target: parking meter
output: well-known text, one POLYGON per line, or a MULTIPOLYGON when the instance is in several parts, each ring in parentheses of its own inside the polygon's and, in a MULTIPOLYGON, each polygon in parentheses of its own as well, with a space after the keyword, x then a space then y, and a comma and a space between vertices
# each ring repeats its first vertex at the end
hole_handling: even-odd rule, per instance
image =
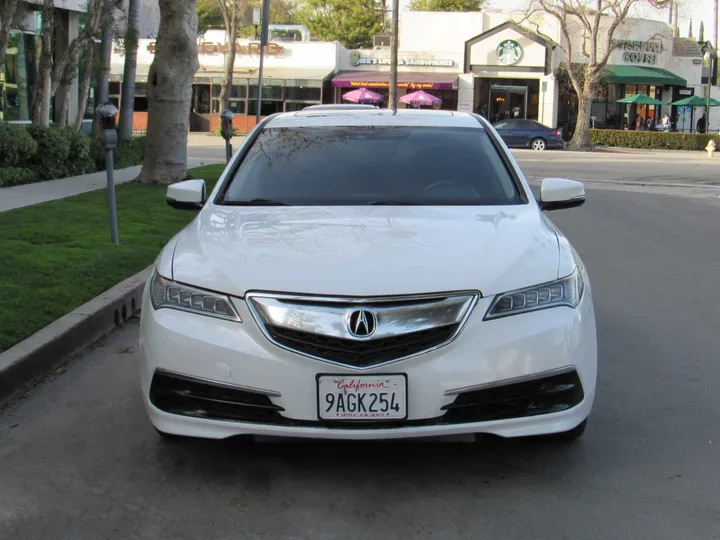
POLYGON ((232 111, 226 109, 220 114, 221 124, 221 133, 226 142, 226 161, 229 162, 232 155, 232 149, 231 140, 234 134, 234 130, 232 122, 234 115, 232 111))
POLYGON ((98 118, 100 129, 100 135, 104 145, 107 150, 114 149, 117 145, 117 135, 116 116, 118 113, 118 109, 110 101, 96 108, 96 114, 98 118))
POLYGON ((114 168, 113 149, 117 146, 118 138, 116 126, 116 117, 118 110, 112 103, 108 102, 99 106, 96 110, 96 115, 98 119, 100 137, 106 152, 106 168, 110 221, 111 235, 111 239, 114 244, 119 244, 117 220, 114 178, 114 168))

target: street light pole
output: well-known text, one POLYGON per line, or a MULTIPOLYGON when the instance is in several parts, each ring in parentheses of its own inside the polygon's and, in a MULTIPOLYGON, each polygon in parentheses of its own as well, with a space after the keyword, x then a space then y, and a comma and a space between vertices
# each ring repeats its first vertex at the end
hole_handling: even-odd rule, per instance
POLYGON ((712 81, 713 69, 715 57, 715 52, 713 49, 711 44, 707 43, 707 48, 703 58, 708 64, 708 72, 706 88, 705 122, 705 133, 709 134, 710 132, 709 126, 710 114, 710 104, 712 81))
POLYGON ((262 5, 262 16, 260 42, 260 52, 258 76, 258 93, 257 100, 256 125, 260 124, 261 118, 262 97, 263 85, 264 55, 268 42, 270 7, 270 0, 263 0, 262 5))
POLYGON ((398 47, 399 21, 399 0, 392 0, 392 24, 391 47, 391 68, 390 77, 389 100, 389 108, 396 110, 398 101, 397 90, 398 47))

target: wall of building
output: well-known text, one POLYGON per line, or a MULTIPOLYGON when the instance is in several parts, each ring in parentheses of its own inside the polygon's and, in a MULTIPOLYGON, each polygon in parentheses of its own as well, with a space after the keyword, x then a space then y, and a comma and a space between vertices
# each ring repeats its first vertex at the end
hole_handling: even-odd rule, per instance
MULTIPOLYGON (((268 69, 279 68, 293 68, 301 70, 321 70, 326 69, 328 73, 335 70, 338 62, 339 43, 334 42, 271 42, 270 48, 264 59, 264 67, 268 69)), ((196 74, 200 75, 204 72, 221 73, 224 68, 224 48, 226 41, 225 32, 220 30, 210 30, 205 35, 205 39, 200 41, 198 58, 200 67, 196 74)), ((257 42, 245 39, 237 39, 240 50, 236 52, 235 70, 253 72, 259 68, 259 49, 257 42)), ((147 71, 154 58, 155 39, 140 39, 138 47, 138 72, 147 71)), ((111 74, 123 74, 124 56, 113 51, 111 62, 111 74)))

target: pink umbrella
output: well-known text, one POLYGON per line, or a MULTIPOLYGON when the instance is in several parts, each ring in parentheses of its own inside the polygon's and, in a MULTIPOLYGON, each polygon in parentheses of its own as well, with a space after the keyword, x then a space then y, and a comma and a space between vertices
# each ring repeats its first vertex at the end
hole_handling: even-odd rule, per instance
POLYGON ((399 98, 400 102, 414 106, 430 106, 443 103, 441 99, 421 90, 408 94, 407 94, 399 98))
POLYGON ((356 90, 351 91, 343 95, 341 99, 356 103, 376 103, 382 100, 382 96, 363 87, 356 90))

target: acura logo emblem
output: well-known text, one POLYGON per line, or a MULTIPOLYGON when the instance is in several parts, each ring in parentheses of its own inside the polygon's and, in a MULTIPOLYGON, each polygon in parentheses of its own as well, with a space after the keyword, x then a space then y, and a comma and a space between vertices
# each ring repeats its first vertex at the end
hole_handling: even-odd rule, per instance
POLYGON ((348 325, 350 334, 357 337, 369 337, 375 332, 376 326, 376 317, 371 311, 363 310, 359 310, 351 312, 348 325))

